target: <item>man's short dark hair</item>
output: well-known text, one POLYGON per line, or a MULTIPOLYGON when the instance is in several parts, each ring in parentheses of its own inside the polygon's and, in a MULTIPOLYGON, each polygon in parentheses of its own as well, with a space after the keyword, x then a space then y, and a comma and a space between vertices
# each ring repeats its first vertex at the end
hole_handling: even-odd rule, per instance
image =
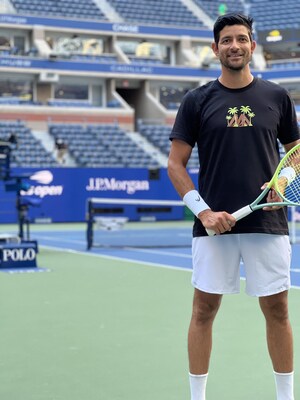
POLYGON ((250 16, 242 15, 244 14, 234 13, 229 13, 218 17, 214 25, 213 31, 215 44, 218 44, 220 36, 220 31, 226 26, 238 25, 242 25, 246 27, 248 29, 249 35, 250 40, 252 41, 253 29, 252 31, 253 20, 250 16))

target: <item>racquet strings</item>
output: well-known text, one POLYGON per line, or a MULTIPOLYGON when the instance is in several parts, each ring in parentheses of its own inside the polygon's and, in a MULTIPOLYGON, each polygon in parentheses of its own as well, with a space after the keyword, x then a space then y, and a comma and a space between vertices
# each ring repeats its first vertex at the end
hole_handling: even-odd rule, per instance
POLYGON ((277 175, 277 183, 276 187, 277 191, 281 196, 285 200, 289 202, 296 203, 300 203, 300 149, 298 146, 295 150, 290 153, 288 157, 284 159, 280 169, 277 175), (288 171, 287 175, 284 171, 288 171), (291 175, 290 171, 294 171, 291 175))

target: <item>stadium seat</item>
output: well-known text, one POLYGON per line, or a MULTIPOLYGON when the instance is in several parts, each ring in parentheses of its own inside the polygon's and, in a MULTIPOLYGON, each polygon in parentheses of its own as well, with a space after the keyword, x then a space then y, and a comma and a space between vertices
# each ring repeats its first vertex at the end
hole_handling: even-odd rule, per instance
POLYGON ((58 0, 54 1, 34 0, 10 0, 15 9, 19 14, 40 15, 50 15, 70 18, 81 19, 90 19, 107 20, 106 16, 96 5, 92 0, 77 0, 75 3, 74 0, 58 0))
MULTIPOLYGON (((300 25, 300 2, 292 0, 249 0, 245 1, 239 0, 226 0, 226 12, 240 12, 251 15, 255 21, 255 27, 256 31, 260 31, 276 29, 299 29, 300 25)), ((214 20, 219 16, 219 10, 220 2, 217 0, 193 0, 195 4, 201 8, 214 20)))
MULTIPOLYGON (((170 150, 170 143, 169 136, 171 132, 171 126, 164 126, 147 124, 139 123, 139 133, 144 137, 155 147, 162 153, 168 157, 170 150)), ((197 150, 196 145, 194 149, 193 149, 191 157, 188 163, 188 168, 199 168, 199 164, 197 150)))
POLYGON ((69 151, 79 167, 150 167, 159 167, 159 164, 147 154, 121 129, 116 125, 105 124, 101 125, 89 125, 86 127, 74 124, 49 124, 49 133, 55 138, 61 138, 68 146, 69 151))
POLYGON ((12 148, 11 157, 11 167, 35 167, 39 168, 43 167, 58 166, 52 154, 47 151, 41 143, 41 142, 34 137, 30 129, 26 127, 22 121, 0 121, 0 136, 1 140, 7 141, 11 133, 15 133, 17 137, 17 145, 12 148))
POLYGON ((149 24, 196 27, 199 28, 204 26, 203 22, 198 19, 180 0, 166 0, 163 2, 152 0, 128 0, 125 2, 122 0, 109 0, 109 2, 123 19, 128 22, 135 22, 141 24, 149 24))

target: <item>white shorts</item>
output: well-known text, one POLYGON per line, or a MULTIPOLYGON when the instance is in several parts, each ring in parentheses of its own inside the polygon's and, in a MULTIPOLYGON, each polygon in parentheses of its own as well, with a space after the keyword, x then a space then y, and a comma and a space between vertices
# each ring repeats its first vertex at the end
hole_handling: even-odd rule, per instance
POLYGON ((244 266, 246 281, 246 293, 251 296, 255 296, 259 297, 271 295, 284 291, 290 288, 290 272, 291 248, 288 236, 282 235, 260 234, 231 234, 227 235, 219 235, 212 237, 199 237, 193 238, 192 246, 193 264, 192 285, 199 290, 209 293, 224 294, 240 292, 240 263, 243 262, 244 266))

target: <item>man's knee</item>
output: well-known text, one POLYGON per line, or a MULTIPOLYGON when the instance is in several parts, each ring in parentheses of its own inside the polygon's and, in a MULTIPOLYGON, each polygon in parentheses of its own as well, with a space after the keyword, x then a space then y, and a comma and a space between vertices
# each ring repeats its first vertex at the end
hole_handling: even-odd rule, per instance
POLYGON ((288 309, 287 292, 282 293, 271 296, 264 297, 260 298, 260 305, 263 312, 267 321, 271 320, 275 322, 284 323, 289 319, 288 309))
POLYGON ((213 321, 216 315, 221 303, 222 296, 220 295, 210 294, 202 292, 196 290, 195 293, 193 307, 193 312, 192 317, 196 323, 204 324, 213 321))

